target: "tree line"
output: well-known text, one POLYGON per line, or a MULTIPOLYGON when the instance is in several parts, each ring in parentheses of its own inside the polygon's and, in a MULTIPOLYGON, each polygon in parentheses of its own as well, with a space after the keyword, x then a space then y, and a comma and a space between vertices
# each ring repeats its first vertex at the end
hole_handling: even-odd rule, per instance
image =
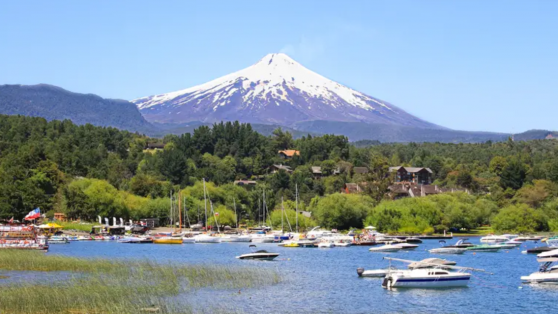
POLYGON ((189 218, 198 221, 206 216, 201 178, 206 180, 212 207, 223 224, 236 224, 234 209, 243 223, 254 224, 262 220, 263 194, 269 211, 267 224, 279 222, 280 214, 275 210, 283 208, 288 215, 294 218, 293 204, 298 190, 299 210, 311 212, 311 218, 302 215, 299 220, 307 227, 315 225, 338 229, 360 228, 365 224, 373 224, 383 231, 418 233, 448 230, 468 230, 487 224, 500 231, 545 231, 558 229, 558 141, 548 140, 493 142, 478 144, 411 143, 407 144, 370 143, 357 146, 351 144, 346 137, 333 135, 305 136, 295 140, 290 133, 277 129, 268 137, 255 132, 250 125, 237 122, 216 123, 211 127, 203 126, 180 136, 168 135, 160 139, 110 128, 74 124, 70 121, 47 121, 41 118, 1 115, 0 120, 0 219, 21 218, 32 209, 39 207, 50 215, 56 212, 63 212, 73 219, 93 220, 98 215, 136 219, 150 217, 169 220, 170 194, 183 196, 189 218), (393 200, 388 188, 394 181, 388 171, 389 166, 429 167, 433 173, 434 185, 464 188, 470 193, 457 193, 393 200), (345 183, 359 183, 363 192, 355 196, 341 193, 345 183), (295 149, 301 153, 286 160, 279 157, 278 150, 295 149), (236 186, 233 182, 241 179, 256 180, 255 187, 236 186), (290 166, 293 172, 273 171, 272 166, 278 164, 290 166), (161 150, 145 150, 150 143, 164 144, 161 150), (368 167, 369 173, 355 173, 354 167, 368 167), (322 175, 317 177, 311 166, 321 166, 322 175))

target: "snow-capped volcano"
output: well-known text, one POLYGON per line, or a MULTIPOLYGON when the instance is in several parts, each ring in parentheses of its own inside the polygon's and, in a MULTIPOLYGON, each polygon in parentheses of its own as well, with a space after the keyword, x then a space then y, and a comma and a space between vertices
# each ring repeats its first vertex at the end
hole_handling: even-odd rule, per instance
POLYGON ((194 121, 210 122, 238 120, 242 122, 289 125, 302 121, 320 120, 394 124, 428 128, 437 128, 438 126, 419 119, 392 105, 349 88, 311 71, 284 54, 278 53, 267 55, 254 65, 239 71, 200 85, 174 92, 140 98, 133 101, 148 121, 167 123, 178 123, 194 121))

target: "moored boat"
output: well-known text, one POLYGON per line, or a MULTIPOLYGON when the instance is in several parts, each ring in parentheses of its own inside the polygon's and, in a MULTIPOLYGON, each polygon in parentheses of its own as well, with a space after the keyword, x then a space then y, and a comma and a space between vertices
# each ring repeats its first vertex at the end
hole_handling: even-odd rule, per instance
POLYGON ((182 244, 183 242, 183 241, 182 237, 170 237, 166 236, 168 237, 158 237, 153 239, 153 243, 156 244, 182 244))
POLYGON ((251 253, 241 255, 236 257, 236 258, 241 259, 264 260, 268 260, 269 261, 275 259, 278 255, 279 257, 279 253, 274 253, 268 252, 264 250, 255 250, 256 246, 255 245, 251 245, 248 247, 253 248, 253 252, 251 253))
POLYGON ((396 252, 401 250, 402 248, 401 246, 390 244, 386 244, 378 247, 374 247, 369 249, 370 252, 396 252))
POLYGON ((430 266, 425 268, 421 267, 413 268, 412 270, 400 272, 401 271, 388 272, 382 283, 382 287, 389 289, 394 288, 434 288, 457 287, 467 286, 472 274, 463 272, 467 270, 476 271, 482 271, 484 270, 447 265, 441 266, 439 264, 398 259, 384 257, 384 259, 409 263, 419 263, 419 265, 430 266))
POLYGON ((556 249, 551 251, 545 252, 537 255, 538 259, 537 260, 541 265, 538 271, 527 276, 522 276, 521 279, 523 283, 540 284, 547 284, 558 285, 558 265, 553 265, 553 263, 558 263, 558 249, 556 249))
POLYGON ((69 241, 66 237, 60 236, 51 236, 48 241, 51 244, 68 244, 69 242, 69 241))
POLYGON ((483 244, 479 245, 467 248, 468 251, 481 252, 498 252, 501 248, 498 246, 483 244))

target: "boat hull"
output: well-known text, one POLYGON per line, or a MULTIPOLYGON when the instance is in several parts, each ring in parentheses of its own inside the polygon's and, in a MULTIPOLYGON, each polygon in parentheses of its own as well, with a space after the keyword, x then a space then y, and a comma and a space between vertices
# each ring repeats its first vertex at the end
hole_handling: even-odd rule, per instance
POLYGON ((181 244, 183 243, 183 239, 182 238, 179 238, 175 239, 154 239, 153 242, 155 244, 181 244))
POLYGON ((463 254, 468 250, 465 248, 440 248, 436 249, 432 249, 428 251, 431 253, 436 254, 463 254))
POLYGON ((267 260, 269 261, 274 259, 280 255, 277 253, 252 253, 250 254, 245 254, 237 257, 238 259, 245 260, 267 260))
POLYGON ((390 287, 399 288, 433 288, 456 287, 462 287, 467 286, 471 276, 463 276, 451 278, 425 278, 427 277, 419 278, 401 278, 394 276, 390 287))

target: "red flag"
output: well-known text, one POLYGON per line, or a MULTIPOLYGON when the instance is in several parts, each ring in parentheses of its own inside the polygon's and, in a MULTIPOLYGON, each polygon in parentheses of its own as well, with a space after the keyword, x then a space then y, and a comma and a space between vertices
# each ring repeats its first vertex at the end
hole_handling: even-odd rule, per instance
POLYGON ((13 217, 7 222, 12 223, 14 222, 14 218, 13 217))

